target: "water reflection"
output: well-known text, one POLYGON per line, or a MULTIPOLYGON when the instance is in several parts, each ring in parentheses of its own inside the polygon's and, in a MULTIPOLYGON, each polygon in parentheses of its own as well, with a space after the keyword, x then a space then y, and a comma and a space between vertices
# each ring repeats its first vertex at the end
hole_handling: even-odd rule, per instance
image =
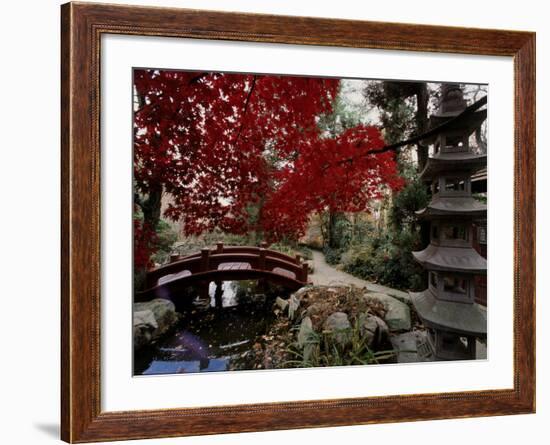
POLYGON ((281 295, 280 291, 263 287, 252 281, 227 281, 215 283, 209 284, 209 302, 196 301, 181 312, 182 318, 174 332, 145 350, 140 350, 134 361, 134 374, 149 375, 223 371, 230 370, 234 361, 244 356, 253 346, 255 339, 259 336, 266 334, 274 319, 271 308, 275 294, 281 295))
POLYGON ((220 307, 219 301, 221 298, 221 307, 229 307, 236 306, 238 302, 237 297, 237 291, 239 288, 239 282, 235 281, 223 281, 219 282, 211 282, 209 286, 209 291, 210 303, 211 307, 220 307))
POLYGON ((206 359, 201 361, 162 361, 154 360, 148 369, 143 372, 143 375, 176 374, 181 373, 209 372, 216 371, 226 371, 228 367, 228 359, 206 359))

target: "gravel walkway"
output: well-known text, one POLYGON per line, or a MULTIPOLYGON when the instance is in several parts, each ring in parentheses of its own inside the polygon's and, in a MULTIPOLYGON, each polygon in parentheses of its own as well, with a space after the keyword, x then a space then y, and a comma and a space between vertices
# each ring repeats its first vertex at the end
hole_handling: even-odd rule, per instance
POLYGON ((374 292, 384 293, 395 297, 402 301, 409 301, 409 297, 408 293, 385 286, 373 283, 356 277, 350 274, 337 269, 327 263, 323 254, 317 250, 312 250, 314 273, 309 275, 308 278, 315 285, 335 285, 342 284, 347 285, 352 284, 361 288, 367 288, 367 290, 374 292))

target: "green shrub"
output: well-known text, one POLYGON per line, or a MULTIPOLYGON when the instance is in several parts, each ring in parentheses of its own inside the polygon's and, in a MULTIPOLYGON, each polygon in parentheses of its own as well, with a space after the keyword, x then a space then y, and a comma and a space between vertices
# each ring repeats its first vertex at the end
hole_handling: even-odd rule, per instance
POLYGON ((426 187, 422 182, 412 176, 405 187, 393 197, 389 213, 390 222, 382 232, 376 230, 370 225, 366 223, 359 227, 348 250, 344 253, 340 252, 338 258, 333 254, 331 259, 337 260, 343 264, 345 270, 351 274, 367 280, 402 289, 419 290, 423 288, 425 272, 415 261, 412 255, 412 251, 421 250, 420 229, 415 212, 428 204, 429 197, 426 187))
POLYGON ((178 237, 177 233, 173 229, 166 221, 160 220, 156 227, 157 243, 157 251, 152 258, 155 263, 162 264, 168 262, 170 253, 173 251, 173 246, 176 241, 178 237))
POLYGON ((429 196, 428 191, 424 183, 417 179, 410 179, 406 186, 398 193, 394 196, 391 208, 390 217, 392 223, 396 228, 404 225, 413 225, 416 221, 416 211, 426 207, 429 201, 429 196))
POLYGON ((411 251, 419 249, 419 235, 406 229, 395 234, 385 234, 371 239, 369 243, 352 247, 347 253, 342 255, 342 262, 345 270, 355 276, 382 284, 402 289, 419 290, 423 287, 423 269, 415 262, 411 251))
POLYGON ((300 245, 296 243, 288 241, 280 241, 280 242, 269 245, 269 249, 277 251, 293 257, 299 253, 304 259, 312 259, 312 254, 311 249, 304 245, 300 245))
POLYGON ((323 249, 323 253, 325 257, 325 259, 327 263, 332 265, 339 264, 341 260, 341 256, 344 251, 344 249, 340 248, 332 248, 326 245, 323 249))

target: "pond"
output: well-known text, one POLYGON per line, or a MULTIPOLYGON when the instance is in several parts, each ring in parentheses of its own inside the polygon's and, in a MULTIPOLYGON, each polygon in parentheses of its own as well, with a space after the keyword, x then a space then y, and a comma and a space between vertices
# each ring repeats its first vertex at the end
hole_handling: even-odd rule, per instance
POLYGON ((168 335, 147 348, 139 351, 134 358, 134 375, 149 375, 225 371, 236 369, 250 369, 246 362, 257 338, 267 333, 275 319, 272 307, 276 296, 287 297, 284 291, 270 287, 261 287, 257 281, 227 281, 216 284, 210 282, 209 293, 209 301, 194 300, 192 304, 180 310, 182 316, 175 329, 168 335))

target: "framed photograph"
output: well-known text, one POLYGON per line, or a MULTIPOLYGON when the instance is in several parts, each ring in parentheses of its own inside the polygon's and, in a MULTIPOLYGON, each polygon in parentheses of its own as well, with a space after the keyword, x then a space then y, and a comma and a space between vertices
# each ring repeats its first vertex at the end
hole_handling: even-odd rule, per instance
POLYGON ((525 32, 110 5, 68 3, 62 6, 62 429, 62 439, 71 443, 528 413, 535 411, 535 33, 525 32))

